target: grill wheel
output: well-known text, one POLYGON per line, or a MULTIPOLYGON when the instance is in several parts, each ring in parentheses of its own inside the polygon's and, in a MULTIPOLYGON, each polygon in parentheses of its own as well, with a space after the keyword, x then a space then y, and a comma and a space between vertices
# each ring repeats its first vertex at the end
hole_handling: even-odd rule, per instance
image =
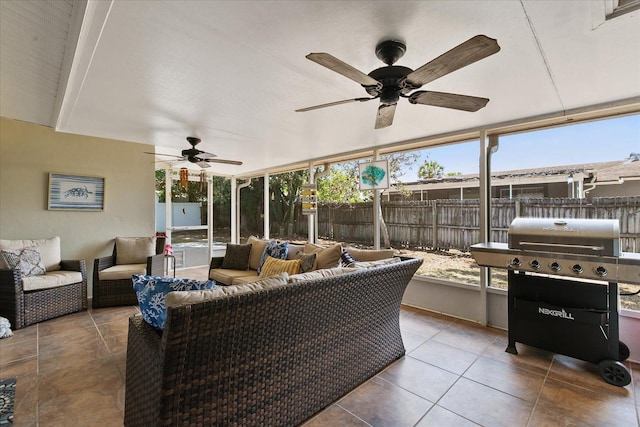
POLYGON ((627 385, 631 382, 631 376, 628 370, 621 362, 612 360, 604 360, 598 363, 599 372, 601 376, 606 382, 615 386, 623 387, 627 385))

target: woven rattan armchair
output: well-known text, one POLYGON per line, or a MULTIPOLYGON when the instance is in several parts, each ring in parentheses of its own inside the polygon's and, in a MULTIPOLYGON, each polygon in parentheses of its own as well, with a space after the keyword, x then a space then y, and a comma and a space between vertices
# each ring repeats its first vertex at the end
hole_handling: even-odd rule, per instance
POLYGON ((237 295, 227 296, 197 303, 169 306, 164 330, 160 332, 137 316, 130 317, 127 350, 125 411, 124 426, 143 426, 294 426, 303 422, 382 370, 405 353, 399 326, 400 305, 406 286, 421 263, 422 259, 406 259, 394 264, 237 295))
MULTIPOLYGON (((130 273, 126 278, 110 279, 100 279, 100 272, 106 269, 117 265, 117 246, 114 240, 114 248, 111 256, 99 258, 94 260, 93 278, 92 291, 93 289, 92 306, 95 308, 102 307, 128 305, 137 305, 138 303, 133 287, 130 273)), ((144 272, 137 272, 139 273, 157 276, 164 276, 164 253, 165 237, 156 237, 155 249, 156 255, 146 257, 146 267, 144 272)))
MULTIPOLYGON (((18 329, 53 318, 87 309, 87 280, 86 265, 84 260, 61 260, 54 255, 53 261, 49 260, 46 273, 34 278, 49 284, 36 286, 32 289, 26 288, 21 271, 17 269, 0 269, 0 316, 8 318, 13 328, 18 329), (60 282, 66 284, 59 286, 60 282)), ((18 242, 28 242, 37 246, 42 245, 52 245, 58 248, 52 252, 59 254, 60 238, 56 238, 30 241, 14 241, 18 242)), ((33 276, 25 279, 34 279, 33 276)))

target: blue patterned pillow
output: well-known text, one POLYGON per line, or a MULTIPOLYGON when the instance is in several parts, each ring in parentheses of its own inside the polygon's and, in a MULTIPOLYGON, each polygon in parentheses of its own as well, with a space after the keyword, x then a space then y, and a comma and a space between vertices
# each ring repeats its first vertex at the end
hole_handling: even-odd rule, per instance
POLYGON ((177 279, 171 278, 140 275, 132 275, 133 287, 136 294, 143 319, 148 323, 158 329, 163 329, 166 320, 167 312, 165 302, 165 298, 168 293, 172 291, 182 291, 214 289, 216 286, 214 281, 199 281, 191 279, 177 279))
POLYGON ((263 252, 257 271, 258 274, 260 274, 263 265, 269 256, 278 259, 285 260, 287 256, 289 242, 287 241, 279 243, 275 241, 269 241, 266 246, 263 252))
POLYGON ((356 262, 356 261, 352 255, 348 252, 347 251, 343 251, 340 258, 340 262, 341 266, 346 267, 348 267, 356 262))

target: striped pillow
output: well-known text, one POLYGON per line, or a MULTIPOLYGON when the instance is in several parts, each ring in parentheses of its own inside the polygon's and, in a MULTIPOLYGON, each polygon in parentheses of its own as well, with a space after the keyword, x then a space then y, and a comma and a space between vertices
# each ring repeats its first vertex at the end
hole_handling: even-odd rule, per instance
POLYGON ((290 275, 297 274, 300 272, 301 261, 300 259, 292 260, 283 260, 268 256, 261 269, 259 276, 260 279, 281 273, 286 272, 290 275))

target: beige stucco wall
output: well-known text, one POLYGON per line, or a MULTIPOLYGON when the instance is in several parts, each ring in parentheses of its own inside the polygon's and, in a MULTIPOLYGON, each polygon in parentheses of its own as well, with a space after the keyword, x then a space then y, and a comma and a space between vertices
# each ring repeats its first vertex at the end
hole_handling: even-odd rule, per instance
POLYGON ((112 250, 112 240, 117 236, 150 236, 155 233, 154 188, 154 170, 153 157, 142 153, 146 151, 153 151, 153 147, 149 145, 60 133, 46 127, 0 118, 0 239, 20 239, 43 238, 59 235, 62 242, 62 258, 67 259, 86 259, 89 277, 89 296, 91 291, 93 259, 110 254, 112 250), (64 211, 47 211, 48 181, 49 172, 105 177, 105 210, 98 212, 64 211))

